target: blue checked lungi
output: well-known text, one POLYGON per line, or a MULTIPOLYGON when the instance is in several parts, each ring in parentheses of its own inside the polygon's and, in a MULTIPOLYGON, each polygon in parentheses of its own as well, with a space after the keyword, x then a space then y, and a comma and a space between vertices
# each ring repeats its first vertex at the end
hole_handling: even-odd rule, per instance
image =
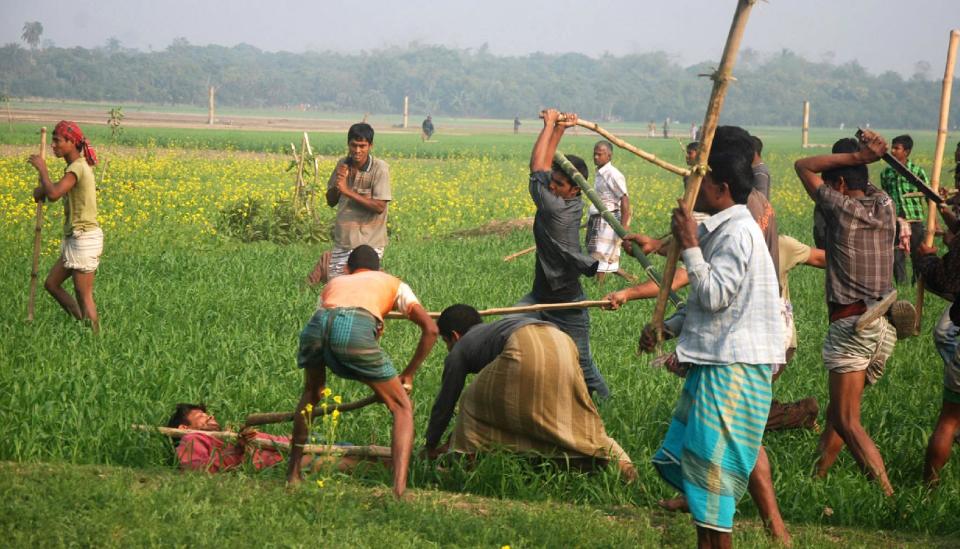
POLYGON ((670 484, 684 493, 695 523, 699 526, 721 531, 731 531, 737 502, 747 490, 748 481, 758 455, 772 397, 770 365, 729 364, 724 366, 704 365, 691 365, 679 400, 663 443, 652 460, 660 475, 670 484))
POLYGON ((320 368, 327 367, 339 377, 361 381, 383 381, 396 377, 397 373, 390 359, 379 346, 378 339, 382 323, 365 309, 354 307, 344 308, 318 309, 301 333, 297 361, 300 368, 320 368))

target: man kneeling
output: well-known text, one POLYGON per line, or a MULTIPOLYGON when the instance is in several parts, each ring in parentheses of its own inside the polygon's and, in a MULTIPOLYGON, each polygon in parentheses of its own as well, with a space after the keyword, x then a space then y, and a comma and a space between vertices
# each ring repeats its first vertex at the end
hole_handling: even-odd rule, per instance
POLYGON ((484 325, 478 311, 469 305, 457 304, 445 309, 438 320, 438 327, 450 353, 445 361, 440 391, 433 407, 426 437, 426 451, 432 458, 440 454, 439 443, 449 423, 459 398, 460 411, 448 444, 451 451, 471 455, 484 450, 498 448, 520 453, 593 459, 616 462, 624 479, 630 481, 637 477, 630 459, 617 442, 606 434, 602 421, 590 396, 580 368, 578 351, 572 339, 553 324, 526 317, 512 316, 484 325), (462 391, 468 373, 479 373, 467 390, 462 391))

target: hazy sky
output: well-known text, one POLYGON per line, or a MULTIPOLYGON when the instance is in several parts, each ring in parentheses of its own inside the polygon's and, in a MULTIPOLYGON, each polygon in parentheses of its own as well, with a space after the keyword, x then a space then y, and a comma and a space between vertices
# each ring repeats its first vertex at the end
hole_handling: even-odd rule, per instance
MULTIPOLYGON (((0 43, 18 42, 25 21, 41 21, 45 38, 60 46, 100 47, 112 36, 128 48, 162 50, 176 37, 184 37, 193 44, 216 44, 231 46, 244 42, 268 51, 332 50, 354 52, 417 42, 475 49, 486 43, 493 54, 524 54, 532 52, 578 52, 593 56, 664 50, 684 65, 719 58, 735 5, 735 0, 597 1, 537 0, 433 1, 339 0, 294 1, 290 0, 0 0, 0 43)), ((812 60, 857 61, 874 73, 892 69, 910 76, 918 60, 930 63, 929 77, 942 79, 949 29, 960 27, 960 0, 770 0, 754 6, 742 45, 766 53, 788 48, 812 60)))

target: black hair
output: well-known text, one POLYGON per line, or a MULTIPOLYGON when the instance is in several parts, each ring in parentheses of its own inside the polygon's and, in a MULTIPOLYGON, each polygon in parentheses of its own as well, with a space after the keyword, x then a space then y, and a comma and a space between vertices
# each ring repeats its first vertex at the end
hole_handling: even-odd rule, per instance
POLYGON ((351 272, 361 269, 366 269, 377 272, 380 268, 380 260, 376 251, 369 245, 364 244, 355 248, 350 254, 347 260, 347 269, 351 272))
POLYGON ((721 152, 711 152, 708 163, 711 177, 716 183, 727 183, 733 200, 738 204, 746 204, 749 195, 753 189, 753 174, 750 162, 737 152, 725 151, 721 152))
POLYGON ((716 130, 711 148, 711 159, 714 152, 723 153, 734 153, 743 157, 749 165, 753 162, 755 147, 752 136, 744 129, 738 126, 719 126, 716 130))
POLYGON ((689 152, 696 149, 700 146, 700 142, 696 141, 695 141, 688 143, 686 147, 686 151, 689 152))
POLYGON ((474 307, 464 304, 454 304, 443 310, 437 321, 437 324, 440 335, 446 338, 452 337, 453 332, 458 332, 461 336, 465 334, 474 326, 482 323, 482 319, 478 312, 474 307))
POLYGON ((364 122, 356 123, 351 126, 348 131, 347 138, 348 141, 365 141, 372 145, 374 141, 374 129, 368 124, 364 122))
POLYGON ((757 155, 762 155, 763 146, 763 142, 758 137, 751 135, 751 139, 754 145, 754 150, 757 155))
MULTIPOLYGON (((822 174, 822 179, 826 182, 835 182, 842 178, 847 186, 850 190, 864 190, 869 180, 869 171, 866 165, 861 165, 857 166, 851 166, 826 170, 822 174)), ((850 138, 842 138, 834 143, 832 150, 833 154, 853 153, 858 152, 861 148, 860 144, 856 139, 850 138)))
MULTIPOLYGON (((578 156, 574 155, 565 155, 567 159, 586 180, 589 176, 589 170, 584 160, 578 156)), ((551 166, 553 171, 557 171, 567 180, 569 184, 576 186, 576 185, 567 175, 556 161, 554 161, 551 166)))
POLYGON ((890 145, 900 145, 907 151, 912 151, 914 143, 912 138, 909 134, 905 134, 894 137, 890 145))
POLYGON ((188 415, 195 410, 199 410, 205 413, 207 412, 205 405, 202 403, 198 404, 182 403, 178 403, 174 412, 167 423, 167 427, 172 428, 177 428, 181 425, 185 425, 189 424, 188 415))

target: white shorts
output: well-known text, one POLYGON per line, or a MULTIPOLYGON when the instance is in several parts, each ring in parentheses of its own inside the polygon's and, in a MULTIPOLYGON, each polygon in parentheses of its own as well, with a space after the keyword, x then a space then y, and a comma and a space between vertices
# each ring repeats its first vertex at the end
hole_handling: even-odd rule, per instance
POLYGON ((75 231, 72 235, 64 237, 61 244, 60 257, 66 268, 86 273, 95 272, 98 268, 103 248, 104 236, 100 227, 84 231, 82 230, 75 231))
MULTIPOLYGON (((328 275, 328 280, 341 275, 345 274, 346 264, 352 249, 348 248, 344 248, 334 247, 331 253, 328 275)), ((383 259, 384 248, 375 248, 374 249, 381 260, 383 259)))

